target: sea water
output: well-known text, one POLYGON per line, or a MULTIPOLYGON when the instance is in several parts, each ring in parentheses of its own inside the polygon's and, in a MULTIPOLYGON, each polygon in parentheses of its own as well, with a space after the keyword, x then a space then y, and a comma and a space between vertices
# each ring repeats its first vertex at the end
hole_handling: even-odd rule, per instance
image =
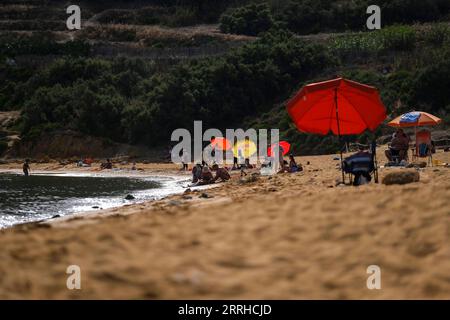
POLYGON ((173 193, 183 192, 186 179, 170 177, 147 177, 99 176, 76 174, 36 174, 26 177, 20 174, 0 173, 0 229, 17 224, 50 219, 56 216, 64 216, 92 210, 100 210, 148 200, 158 199, 173 193), (136 199, 130 200, 124 199, 129 193, 136 199))

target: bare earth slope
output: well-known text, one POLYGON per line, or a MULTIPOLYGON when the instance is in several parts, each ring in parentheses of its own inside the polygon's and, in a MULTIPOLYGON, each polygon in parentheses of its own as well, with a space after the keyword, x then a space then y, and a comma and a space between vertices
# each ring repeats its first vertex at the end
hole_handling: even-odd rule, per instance
MULTIPOLYGON (((244 184, 234 181, 206 192, 213 198, 201 199, 198 192, 176 196, 162 201, 114 209, 107 218, 82 218, 41 226, 18 227, 0 232, 0 298, 60 298, 67 299, 116 298, 185 299, 238 298, 299 299, 303 298, 380 299, 450 298, 450 168, 430 166, 421 172, 421 182, 402 186, 369 185, 357 188, 335 186, 335 179, 340 177, 333 156, 300 157, 302 163, 311 162, 302 173, 280 175, 244 184), (83 289, 71 291, 66 288, 66 268, 73 264, 81 266, 83 289), (367 267, 374 264, 381 268, 382 290, 367 290, 367 267)), ((448 162, 450 153, 438 153, 435 158, 448 162)), ((381 169, 382 175, 399 169, 381 169)))

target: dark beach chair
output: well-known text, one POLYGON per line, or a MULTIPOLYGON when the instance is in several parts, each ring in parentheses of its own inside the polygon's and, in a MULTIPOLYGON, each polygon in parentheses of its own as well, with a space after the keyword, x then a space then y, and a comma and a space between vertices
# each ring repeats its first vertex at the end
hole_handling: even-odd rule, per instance
POLYGON ((364 152, 359 152, 347 158, 343 162, 343 168, 345 173, 349 174, 350 178, 350 182, 354 184, 358 184, 358 181, 354 181, 353 178, 366 177, 373 178, 376 184, 379 182, 378 175, 378 167, 376 155, 376 143, 374 142, 368 146, 364 146, 370 151, 364 152))

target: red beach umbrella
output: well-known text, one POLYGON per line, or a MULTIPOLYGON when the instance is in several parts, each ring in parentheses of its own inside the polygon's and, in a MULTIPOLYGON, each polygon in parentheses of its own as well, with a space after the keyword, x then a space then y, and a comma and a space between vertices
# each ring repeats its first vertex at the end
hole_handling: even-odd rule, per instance
POLYGON ((232 147, 232 143, 231 145, 230 141, 225 138, 221 137, 215 137, 211 142, 211 146, 219 150, 230 150, 232 147))
POLYGON ((287 154, 289 152, 291 145, 286 141, 281 141, 277 144, 274 144, 269 147, 267 152, 269 157, 273 156, 272 155, 273 150, 279 146, 281 147, 283 152, 282 153, 283 156, 287 154))
MULTIPOLYGON (((374 87, 363 84, 342 78, 337 78, 332 80, 310 84, 303 87, 287 104, 287 111, 298 129, 303 132, 325 135, 331 132, 340 137, 343 135, 353 135, 360 134, 367 129, 373 131, 386 119, 386 109, 380 98, 378 90, 374 87)), ((345 179, 344 172, 342 171, 343 182, 345 179)), ((342 150, 341 152, 341 169, 342 167, 342 150)))
POLYGON ((287 109, 290 116, 299 130, 303 132, 325 135, 331 132, 336 135, 349 135, 360 134, 367 129, 372 130, 376 129, 386 118, 386 109, 380 98, 378 90, 374 87, 352 81, 342 78, 306 85, 288 102, 287 109))

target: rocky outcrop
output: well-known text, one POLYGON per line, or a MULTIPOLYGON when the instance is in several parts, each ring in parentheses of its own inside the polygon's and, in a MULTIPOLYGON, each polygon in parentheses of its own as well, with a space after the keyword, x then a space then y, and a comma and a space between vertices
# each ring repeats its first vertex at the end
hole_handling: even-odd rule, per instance
POLYGON ((119 157, 136 158, 144 157, 148 159, 153 159, 161 161, 163 153, 161 149, 150 150, 145 147, 133 146, 114 142, 108 139, 90 136, 77 132, 66 130, 68 131, 60 131, 45 133, 38 138, 30 139, 23 139, 15 143, 6 153, 6 158, 30 158, 38 160, 77 158, 76 159, 89 157, 92 158, 115 158, 119 157))
POLYGON ((417 182, 420 180, 420 175, 418 171, 416 170, 405 170, 403 171, 397 171, 389 173, 383 178, 382 183, 386 185, 392 185, 397 184, 402 185, 410 183, 417 182))

